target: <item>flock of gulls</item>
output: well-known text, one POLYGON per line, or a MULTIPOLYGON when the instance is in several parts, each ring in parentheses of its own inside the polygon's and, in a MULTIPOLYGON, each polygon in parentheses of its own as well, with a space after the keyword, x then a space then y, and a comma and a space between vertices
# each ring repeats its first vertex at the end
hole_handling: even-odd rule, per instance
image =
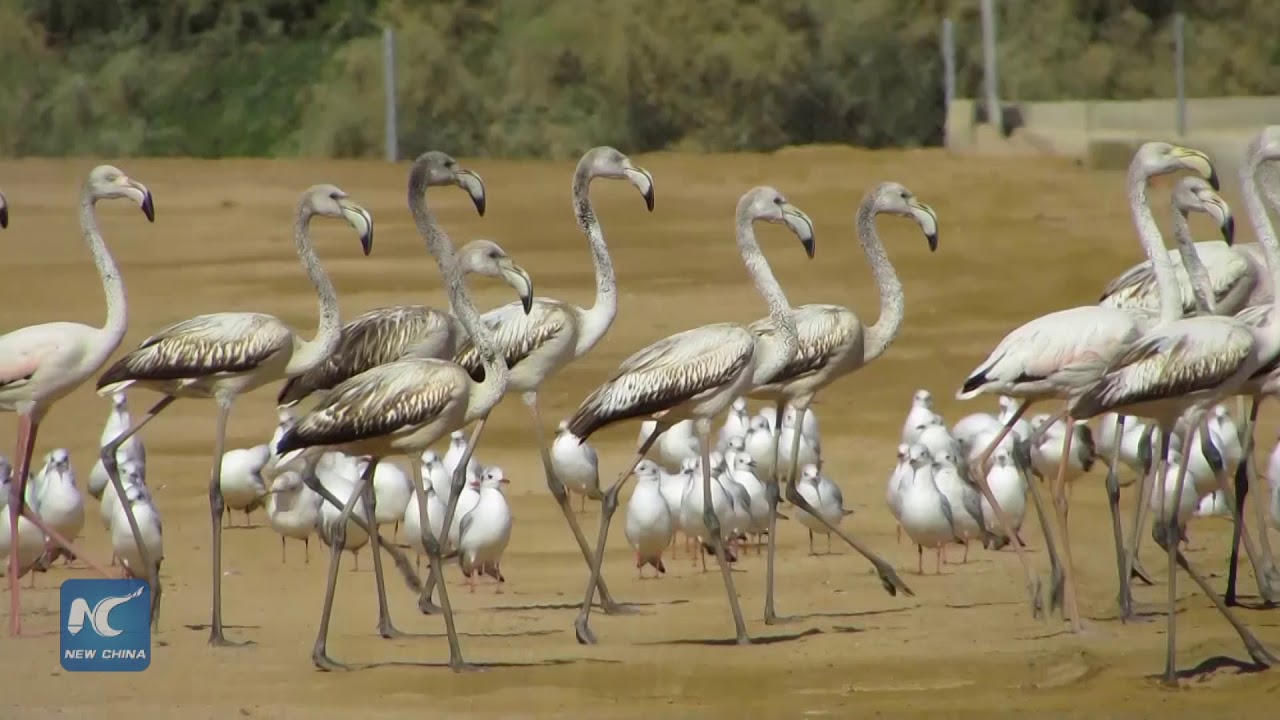
MULTIPOLYGON (((899 215, 917 223, 933 251, 938 241, 938 215, 899 183, 883 182, 863 196, 854 225, 881 295, 878 321, 866 326, 850 308, 825 304, 790 305, 755 239, 757 222, 782 224, 814 255, 813 221, 773 187, 753 187, 735 209, 736 246, 769 315, 751 324, 718 323, 676 333, 632 354, 564 420, 548 443, 537 400, 543 382, 598 345, 616 316, 618 296, 613 266, 588 191, 593 178, 627 180, 654 208, 654 178, 614 148, 597 146, 582 157, 572 178, 573 209, 594 260, 596 299, 589 309, 535 295, 530 276, 493 241, 477 240, 456 249, 425 203, 428 187, 457 186, 484 215, 486 190, 479 176, 442 152, 426 152, 412 164, 407 206, 448 290, 448 310, 407 304, 375 309, 342 324, 335 290, 310 243, 313 217, 339 218, 355 229, 365 255, 373 249, 371 214, 332 184, 309 187, 296 207, 295 250, 318 296, 319 332, 308 341, 272 314, 205 314, 161 329, 111 365, 127 326, 122 278, 98 230, 94 206, 99 200, 130 199, 155 221, 147 187, 110 165, 95 167, 82 188, 80 219, 107 296, 103 327, 64 322, 30 326, 0 336, 0 407, 19 415, 17 467, 0 463, 6 509, 0 516, 0 552, 7 556, 13 636, 21 631, 20 576, 64 559, 110 575, 76 545, 86 513, 66 449, 55 449, 31 472, 37 429, 52 405, 97 373, 96 391, 112 401, 88 487, 111 539, 113 564, 151 584, 154 619, 162 601, 163 527, 147 479, 141 429, 178 399, 213 399, 218 409, 210 484, 212 590, 209 644, 228 645, 221 613, 221 532, 236 514, 264 509, 286 555, 288 541, 318 537, 330 549, 324 606, 311 659, 322 670, 345 668, 327 653, 328 626, 341 556, 370 546, 383 637, 399 636, 387 610, 384 551, 426 612, 444 617, 452 669, 466 669, 441 568, 455 559, 472 589, 481 575, 503 584, 501 562, 513 530, 504 471, 475 457, 488 415, 507 394, 517 394, 528 409, 547 481, 590 571, 574 630, 580 643, 597 642, 589 620, 596 595, 604 613, 631 612, 611 595, 602 572, 604 548, 626 482, 637 479, 626 505, 624 533, 639 573, 661 573, 683 543, 694 564, 717 560, 739 644, 750 643, 730 568, 753 544, 766 558, 764 620, 773 625, 777 520, 786 516, 829 544, 833 533, 869 561, 889 594, 913 594, 894 569, 846 530, 842 489, 825 473, 813 402, 821 390, 887 352, 904 320, 904 291, 876 230, 877 215, 899 215), (277 430, 268 441, 250 448, 225 448, 226 423, 238 395, 279 382, 277 430), (608 425, 642 419, 636 455, 617 479, 603 485, 591 435, 608 425), (518 300, 481 314, 470 299, 465 276, 496 277, 513 288, 518 300), (599 536, 589 545, 570 502, 574 494, 601 503, 599 536), (126 393, 137 386, 163 396, 140 416, 129 415, 126 393)), ((1012 548, 1020 560, 1033 615, 1045 616, 1044 589, 1019 533, 1029 505, 1038 515, 1051 565, 1047 607, 1080 631, 1067 519, 1071 484, 1099 463, 1107 468, 1122 620, 1132 617, 1131 577, 1151 582, 1136 552, 1150 510, 1153 540, 1169 553, 1168 681, 1174 682, 1176 569, 1184 569, 1230 621, 1259 665, 1277 661, 1234 616, 1236 549, 1242 540, 1264 601, 1280 600, 1265 525, 1280 525, 1280 493, 1256 503, 1257 544, 1240 518, 1252 478, 1253 427, 1260 401, 1280 388, 1279 247, 1262 198, 1263 168, 1280 159, 1280 126, 1270 126, 1253 139, 1239 177, 1258 242, 1234 245, 1234 222, 1208 157, 1196 150, 1153 141, 1138 148, 1127 175, 1130 204, 1147 260, 1112 281, 1098 304, 1058 311, 1015 328, 961 384, 957 397, 998 396, 999 412, 970 414, 948 428, 926 388, 914 393, 885 497, 902 533, 917 547, 921 574, 926 548, 936 552, 935 570, 949 545, 1012 548), (1219 598, 1179 549, 1194 516, 1229 516, 1236 527, 1227 597, 1219 598), (1146 199, 1150 178, 1181 171, 1173 196, 1177 250, 1166 249, 1146 199), (1117 507, 1124 467, 1141 493, 1126 541, 1117 507), (1220 225, 1226 242, 1193 242, 1186 217, 1205 212, 1220 225), (1237 424, 1224 403, 1233 397, 1252 401, 1246 420, 1237 424), (1057 412, 1024 418, 1032 404, 1058 400, 1057 412)), ((0 228, 8 224, 8 207, 0 195, 0 228)))

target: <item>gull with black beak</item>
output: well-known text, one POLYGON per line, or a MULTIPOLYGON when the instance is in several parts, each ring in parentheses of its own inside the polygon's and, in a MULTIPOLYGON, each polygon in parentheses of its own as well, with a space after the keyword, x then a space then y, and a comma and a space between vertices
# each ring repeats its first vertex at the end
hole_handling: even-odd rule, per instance
MULTIPOLYGON (((154 209, 150 190, 112 165, 99 165, 90 172, 81 192, 79 211, 83 237, 93 257, 106 297, 106 321, 101 328, 73 322, 52 322, 21 328, 0 336, 0 411, 18 414, 17 466, 9 490, 8 512, 11 547, 17 547, 20 515, 35 526, 56 545, 85 562, 106 578, 107 572, 79 551, 67 540, 51 528, 26 504, 24 498, 38 427, 54 403, 72 392, 104 365, 120 344, 127 329, 126 299, 121 275, 98 229, 96 203, 103 199, 126 199, 138 204, 149 221, 154 221, 154 209)), ((21 634, 19 583, 10 582, 10 635, 21 634)), ((15 552, 9 556, 9 574, 18 578, 18 558, 15 552)))
MULTIPOLYGON (((99 395, 110 395, 135 386, 161 393, 163 397, 126 431, 102 448, 101 456, 110 481, 121 498, 125 497, 117 466, 117 448, 178 398, 213 399, 218 407, 209 495, 212 526, 212 614, 209 641, 210 645, 231 645, 224 636, 221 612, 221 517, 225 508, 220 485, 227 422, 236 397, 267 384, 304 373, 321 363, 336 348, 342 330, 336 293, 313 248, 309 230, 313 216, 342 219, 357 232, 364 255, 372 250, 374 224, 370 213, 333 185, 314 185, 301 194, 294 224, 295 250, 316 292, 319 308, 319 328, 313 340, 303 340, 284 320, 263 313, 229 312, 201 315, 161 329, 106 370, 96 383, 99 395)), ((125 512, 144 563, 153 563, 127 502, 125 512)), ((155 585, 156 570, 135 571, 155 585)))

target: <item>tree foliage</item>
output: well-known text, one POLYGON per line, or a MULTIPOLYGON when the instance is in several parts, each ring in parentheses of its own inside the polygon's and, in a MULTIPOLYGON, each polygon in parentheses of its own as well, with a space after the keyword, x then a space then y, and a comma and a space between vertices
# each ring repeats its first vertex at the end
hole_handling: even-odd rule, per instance
MULTIPOLYGON (((0 0, 0 154, 368 156, 381 152, 383 123, 382 26, 396 28, 400 143, 410 152, 434 146, 467 155, 568 157, 602 141, 637 151, 670 148, 717 150, 762 149, 810 142, 845 142, 868 146, 935 144, 941 140, 944 113, 938 27, 943 16, 955 20, 959 93, 978 94, 981 78, 979 0, 278 0, 0 0)), ((1041 3, 1004 1, 998 3, 1002 96, 1016 100, 1169 96, 1173 89, 1171 20, 1176 0, 1067 0, 1041 3)), ((1193 95, 1280 93, 1280 46, 1273 41, 1280 24, 1270 0, 1181 0, 1188 22, 1188 88, 1193 95)))

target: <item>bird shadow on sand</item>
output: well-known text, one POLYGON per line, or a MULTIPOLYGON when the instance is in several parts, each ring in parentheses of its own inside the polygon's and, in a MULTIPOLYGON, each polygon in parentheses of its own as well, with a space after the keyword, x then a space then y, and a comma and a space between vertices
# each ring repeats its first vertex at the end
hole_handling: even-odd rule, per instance
MULTIPOLYGON (((621 661, 608 661, 589 659, 550 659, 541 661, 525 662, 473 662, 469 664, 471 670, 482 671, 493 669, 564 666, 592 662, 602 662, 617 663, 621 661)), ((348 667, 354 671, 401 667, 410 668, 425 668, 450 669, 447 662, 388 661, 371 663, 353 663, 348 667)))
POLYGON ((816 612, 801 614, 780 618, 784 623, 788 623, 811 619, 828 618, 855 618, 904 613, 916 608, 912 607, 904 607, 862 611, 842 611, 816 612))
POLYGON ((943 606, 948 609, 973 609, 1003 606, 1027 605, 1026 600, 1001 600, 999 601, 968 603, 947 603, 943 606))
MULTIPOLYGON (((733 638, 722 637, 718 638, 684 639, 644 642, 635 644, 643 646, 693 645, 706 646, 737 646, 737 641, 733 638)), ((800 640, 810 636, 822 634, 823 630, 816 628, 811 628, 796 633, 765 635, 758 636, 751 638, 751 645, 769 645, 800 640)))
MULTIPOLYGON (((582 603, 565 603, 551 603, 520 605, 503 605, 488 607, 487 611, 498 612, 529 611, 558 610, 579 610, 582 603)), ((667 601, 639 602, 629 602, 624 604, 631 607, 640 608, 685 604, 690 601, 686 599, 676 599, 667 601)), ((593 612, 604 612, 599 604, 593 604, 593 612)))
MULTIPOLYGON (((565 633, 567 630, 555 629, 544 629, 514 632, 493 632, 489 633, 473 632, 458 632, 459 637, 480 638, 506 638, 537 637, 565 633)), ((423 638, 441 639, 448 636, 443 632, 406 632, 402 637, 390 639, 402 639, 411 640, 423 638)))
MULTIPOLYGON (((257 625, 234 625, 223 623, 224 630, 259 630, 263 626, 257 625)), ((196 631, 207 631, 211 629, 211 625, 207 624, 184 624, 183 627, 189 630, 196 631)))
MULTIPOLYGON (((1260 673, 1269 669, 1268 665, 1252 662, 1248 662, 1225 656, 1212 656, 1190 668, 1176 671, 1177 678, 1183 680, 1202 679, 1226 670, 1233 670, 1235 675, 1240 675, 1260 673)), ((1160 679, 1159 675, 1152 675, 1151 678, 1160 679)))
POLYGON ((1237 595, 1234 606, 1243 610, 1254 611, 1261 611, 1272 610, 1280 606, 1280 603, 1273 602, 1265 600, 1257 596, 1252 596, 1237 595))

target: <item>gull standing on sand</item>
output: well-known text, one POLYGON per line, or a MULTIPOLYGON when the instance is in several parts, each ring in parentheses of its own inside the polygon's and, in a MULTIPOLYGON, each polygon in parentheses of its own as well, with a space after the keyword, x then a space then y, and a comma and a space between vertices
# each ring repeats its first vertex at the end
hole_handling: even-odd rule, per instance
POLYGON ((934 460, 923 445, 915 444, 908 449, 908 461, 912 471, 910 476, 903 479, 899 521, 905 533, 918 548, 918 572, 923 576, 923 552, 926 547, 937 552, 935 570, 941 573, 942 549, 948 544, 958 540, 954 527, 951 505, 935 483, 933 478, 934 460))
POLYGON ((224 527, 228 527, 233 523, 233 511, 242 511, 245 515, 245 524, 249 525, 251 513, 264 505, 266 501, 267 489, 261 473, 271 459, 271 451, 265 443, 248 448, 236 448, 223 453, 220 468, 219 486, 226 512, 224 527))
MULTIPOLYGON (((76 484, 75 477, 71 467, 69 453, 65 448, 58 448, 47 454, 36 502, 40 516, 50 527, 67 540, 74 541, 79 537, 85 523, 85 511, 83 498, 76 484)), ((48 547, 44 562, 46 566, 61 556, 65 557, 68 563, 74 558, 63 548, 47 538, 48 547)))
MULTIPOLYGON (((1019 531, 1025 517, 1026 509, 1027 477, 1015 462, 1012 451, 1006 447, 999 447, 992 455, 992 465, 987 474, 987 482, 996 500, 1009 518, 1015 533, 1019 531)), ((994 515, 994 511, 986 498, 981 496, 982 519, 994 540, 993 549, 1000 549, 1010 541, 1000 526, 994 515)))
POLYGON ((914 392, 911 406, 904 421, 901 436, 901 443, 908 445, 913 444, 918 441, 919 431, 930 423, 934 416, 933 407, 933 397, 929 390, 919 389, 914 392))
MULTIPOLYGON (((797 508, 797 520, 809 530, 809 555, 816 555, 813 544, 815 533, 824 535, 827 540, 827 554, 831 553, 830 545, 831 539, 828 525, 838 527, 845 516, 850 515, 854 512, 844 508, 842 491, 820 468, 817 464, 810 463, 802 466, 800 483, 796 486, 802 497, 826 520, 826 525, 807 511, 797 508)), ((767 506, 765 522, 767 528, 767 506)))
POLYGON ((644 566, 653 566, 657 574, 665 574, 666 570, 662 560, 663 551, 670 545, 674 537, 675 527, 670 509, 662 491, 662 476, 660 468, 650 461, 643 461, 636 469, 637 484, 633 493, 628 501, 625 524, 625 536, 636 555, 636 566, 640 578, 645 579, 644 566))
POLYGON ((581 497, 580 511, 585 509, 586 499, 599 500, 603 497, 600 487, 598 457, 595 448, 568 433, 568 420, 562 420, 557 427, 557 434, 550 451, 552 469, 568 491, 581 497))
MULTIPOLYGON (((450 433, 449 445, 443 459, 444 469, 449 477, 453 476, 463 457, 467 455, 469 445, 466 433, 462 430, 457 430, 450 433)), ((468 485, 481 478, 481 465, 473 454, 467 461, 465 477, 468 485)), ((451 493, 443 493, 442 501, 447 501, 451 493)))
POLYGON ((111 523, 111 539, 113 552, 120 561, 128 577, 141 578, 158 585, 158 579, 148 574, 152 569, 158 570, 163 559, 163 533, 160 516, 152 501, 151 493, 142 484, 132 484, 125 489, 127 505, 121 502, 115 506, 111 523), (138 545, 125 514, 127 509, 131 513, 140 530, 146 554, 152 559, 150 565, 145 561, 143 552, 138 545))
MULTIPOLYGON (((98 443, 100 448, 106 447, 109 443, 128 429, 132 423, 127 404, 127 395, 123 392, 117 392, 111 396, 112 405, 98 443)), ((135 434, 118 447, 116 454, 118 463, 132 461, 145 469, 146 455, 141 436, 135 434)), ((101 500, 105 488, 110 481, 101 457, 97 457, 89 475, 88 486, 89 493, 96 499, 101 500)))
POLYGON ((489 466, 484 471, 477 485, 477 501, 474 507, 461 518, 458 543, 459 564, 470 591, 474 592, 475 583, 474 573, 483 573, 496 580, 495 593, 501 593, 505 579, 500 570, 502 556, 510 541, 513 521, 508 502, 501 488, 509 482, 500 466, 489 466))
POLYGON ((270 527, 281 536, 281 562, 285 563, 287 539, 301 540, 304 544, 304 562, 309 563, 309 537, 317 532, 323 498, 306 486, 298 472, 289 470, 277 476, 273 482, 267 501, 266 510, 270 527))
POLYGON ((962 563, 967 561, 970 540, 976 540, 985 544, 986 531, 984 521, 984 514, 981 494, 961 476, 962 469, 957 465, 957 459, 949 450, 938 454, 934 454, 933 477, 934 484, 947 500, 951 513, 951 523, 957 540, 965 546, 962 563))

